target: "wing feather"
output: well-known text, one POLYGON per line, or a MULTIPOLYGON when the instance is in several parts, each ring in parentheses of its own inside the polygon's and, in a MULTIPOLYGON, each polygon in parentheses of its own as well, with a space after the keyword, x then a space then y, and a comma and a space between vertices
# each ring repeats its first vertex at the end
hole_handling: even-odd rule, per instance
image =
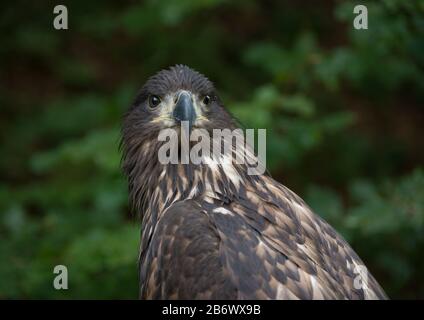
POLYGON ((232 201, 224 201, 218 196, 209 195, 175 203, 162 214, 152 238, 148 249, 141 262, 142 298, 207 299, 386 299, 385 294, 373 277, 367 273, 368 283, 366 288, 355 288, 356 268, 364 264, 342 237, 336 233, 332 227, 313 213, 305 203, 295 194, 268 177, 267 189, 261 184, 257 188, 247 187, 232 201))

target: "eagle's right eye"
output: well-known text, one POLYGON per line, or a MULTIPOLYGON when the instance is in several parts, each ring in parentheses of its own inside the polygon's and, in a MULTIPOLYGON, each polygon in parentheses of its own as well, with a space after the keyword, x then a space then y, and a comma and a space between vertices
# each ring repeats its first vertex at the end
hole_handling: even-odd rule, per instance
POLYGON ((160 104, 161 100, 158 96, 154 95, 150 95, 149 98, 149 105, 151 108, 155 108, 156 107, 160 104))

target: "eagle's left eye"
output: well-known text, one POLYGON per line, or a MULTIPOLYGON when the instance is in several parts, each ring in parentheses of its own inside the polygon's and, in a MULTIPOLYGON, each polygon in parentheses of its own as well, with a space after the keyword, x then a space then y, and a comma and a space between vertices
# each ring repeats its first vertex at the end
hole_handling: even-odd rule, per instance
POLYGON ((208 105, 210 103, 211 99, 212 98, 208 95, 205 95, 207 96, 204 96, 203 100, 203 104, 208 105))

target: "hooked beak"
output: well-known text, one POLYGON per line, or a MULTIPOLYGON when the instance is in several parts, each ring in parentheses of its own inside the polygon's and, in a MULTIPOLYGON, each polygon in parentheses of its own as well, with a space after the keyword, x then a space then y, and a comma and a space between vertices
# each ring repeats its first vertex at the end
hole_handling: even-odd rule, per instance
POLYGON ((193 101, 192 97, 190 93, 186 91, 179 91, 181 92, 177 93, 177 97, 175 107, 173 112, 173 116, 175 120, 180 122, 184 121, 188 121, 189 126, 190 130, 193 124, 196 119, 196 113, 193 105, 193 101))

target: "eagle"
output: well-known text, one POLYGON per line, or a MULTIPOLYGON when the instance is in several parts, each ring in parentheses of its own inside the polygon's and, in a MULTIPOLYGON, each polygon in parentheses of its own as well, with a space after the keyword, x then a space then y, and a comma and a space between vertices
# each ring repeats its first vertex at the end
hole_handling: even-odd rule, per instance
MULTIPOLYGON (((196 129, 202 129, 210 133, 215 129, 241 129, 240 124, 226 109, 212 82, 202 74, 184 65, 178 65, 160 71, 148 79, 123 117, 121 146, 122 150, 122 168, 128 182, 129 198, 132 208, 141 218, 141 238, 139 258, 140 299, 147 299, 387 299, 386 294, 347 242, 326 222, 312 211, 300 197, 266 173, 260 174, 248 174, 248 164, 228 160, 228 153, 215 157, 208 155, 199 163, 163 163, 157 156, 165 142, 157 138, 163 130, 172 129, 180 136, 184 133, 181 124, 188 123, 190 132, 196 129)), ((246 154, 253 156, 254 151, 246 146, 246 154)), ((229 153, 234 154, 233 143, 229 153)), ((181 157, 181 147, 177 147, 181 157)))

